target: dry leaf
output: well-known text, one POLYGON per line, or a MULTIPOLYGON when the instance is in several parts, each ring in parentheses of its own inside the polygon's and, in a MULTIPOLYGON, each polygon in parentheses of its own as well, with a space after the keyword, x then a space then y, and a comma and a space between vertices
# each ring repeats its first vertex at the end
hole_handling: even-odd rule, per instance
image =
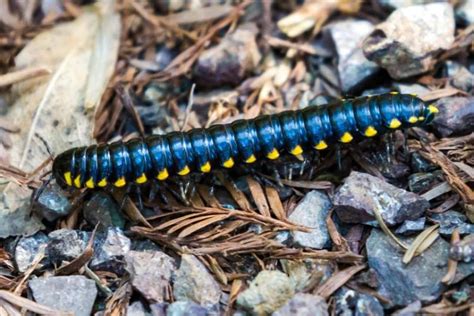
POLYGON ((412 244, 408 248, 402 260, 406 265, 410 262, 414 256, 421 253, 425 250, 436 240, 439 235, 437 229, 439 227, 439 223, 426 229, 416 237, 412 244), (429 241, 426 244, 425 241, 429 241))
MULTIPOLYGON (((91 136, 92 130, 92 115, 84 112, 84 105, 97 103, 110 77, 110 69, 114 68, 118 47, 118 36, 120 32, 120 23, 118 15, 112 10, 113 5, 105 6, 101 2, 88 9, 74 21, 57 25, 35 37, 15 58, 15 63, 18 69, 40 66, 45 67, 51 71, 51 75, 24 81, 12 86, 12 97, 15 101, 6 116, 7 120, 17 123, 23 129, 18 133, 10 135, 14 145, 9 152, 11 158, 10 164, 26 172, 32 172, 49 154, 40 138, 44 140, 56 155, 70 147, 90 144, 93 140, 91 136)), ((31 234, 40 227, 34 217, 30 218, 25 202, 31 195, 30 191, 10 182, 3 191, 3 198, 0 204, 0 222, 15 222, 14 226, 0 227, 0 237, 22 234, 31 234)))

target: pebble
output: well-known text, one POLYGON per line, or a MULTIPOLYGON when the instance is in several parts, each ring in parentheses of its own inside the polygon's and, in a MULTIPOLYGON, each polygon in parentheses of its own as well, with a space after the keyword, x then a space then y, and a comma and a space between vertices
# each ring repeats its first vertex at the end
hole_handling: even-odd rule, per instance
POLYGON ((438 107, 440 111, 432 123, 432 125, 439 135, 446 137, 470 134, 474 129, 474 97, 448 97, 440 99, 436 103, 436 107, 438 107))
POLYGON ((204 307, 191 301, 176 301, 171 304, 168 307, 166 311, 166 315, 169 316, 207 316, 209 315, 208 310, 204 307))
POLYGON ((421 194, 419 193, 425 192, 432 188, 434 184, 439 183, 439 180, 442 179, 442 175, 436 172, 437 173, 414 173, 409 176, 408 181, 408 187, 410 191, 416 193, 421 194))
POLYGON ((289 276, 290 280, 294 287, 296 292, 303 291, 310 283, 315 281, 316 276, 319 280, 320 285, 331 276, 334 270, 334 268, 330 261, 319 259, 305 259, 303 260, 281 260, 281 264, 284 270, 287 274, 289 276))
POLYGON ((450 210, 445 212, 437 214, 433 214, 430 218, 435 222, 440 224, 439 233, 445 236, 450 237, 456 227, 461 235, 474 234, 474 224, 469 223, 467 217, 463 214, 454 210, 450 210))
POLYGON ((89 267, 94 270, 102 270, 114 272, 120 275, 124 273, 124 263, 123 258, 131 250, 131 242, 129 238, 125 236, 122 230, 116 227, 109 228, 105 233, 98 234, 94 242, 94 254, 89 267))
POLYGON ((409 94, 422 95, 427 93, 431 90, 422 85, 418 84, 409 84, 395 83, 396 90, 402 94, 409 94))
POLYGON ((342 91, 346 92, 361 88, 379 69, 378 65, 365 57, 361 47, 364 39, 373 31, 374 27, 372 23, 364 20, 348 20, 327 25, 327 28, 335 45, 338 57, 338 67, 339 79, 342 91))
POLYGON ((146 251, 142 252, 136 251, 130 251, 125 255, 126 269, 130 275, 132 286, 139 292, 149 301, 153 303, 161 303, 168 299, 167 294, 169 288, 172 275, 176 268, 174 259, 162 252, 158 251, 146 251))
POLYGON ((429 206, 429 202, 415 194, 396 187, 378 178, 368 174, 352 171, 350 175, 345 180, 343 185, 339 188, 334 197, 333 201, 337 215, 343 222, 352 223, 360 223, 372 225, 376 225, 373 211, 376 207, 387 225, 394 225, 402 223, 406 220, 413 220, 419 218, 426 210, 429 206))
POLYGON ((67 197, 65 196, 63 191, 55 184, 52 185, 45 188, 45 189, 38 198, 35 204, 34 210, 44 218, 48 221, 52 222, 61 217, 65 217, 70 213, 71 209, 71 205, 67 197))
MULTIPOLYGON (((446 61, 447 76, 449 77, 449 83, 454 87, 469 93, 473 91, 474 87, 474 74, 470 72, 467 68, 460 64, 452 61, 446 61)), ((474 5, 473 8, 474 10, 474 5)))
POLYGON ((38 278, 30 280, 28 284, 32 292, 34 300, 40 304, 47 306, 51 308, 66 312, 70 312, 77 316, 87 316, 91 315, 92 310, 97 294, 97 289, 94 281, 83 276, 75 275, 73 276, 57 276, 45 278, 38 278))
POLYGON ((440 51, 449 49, 454 41, 455 25, 453 7, 448 3, 430 3, 430 4, 405 7, 395 10, 383 23, 379 24, 364 42, 363 49, 365 56, 387 70, 392 78, 401 79, 424 73, 432 69, 435 63, 432 57, 440 51))
POLYGON ((63 261, 71 261, 81 255, 85 249, 88 241, 90 237, 90 234, 86 232, 67 229, 60 229, 52 232, 48 234, 49 240, 47 247, 47 253, 49 258, 53 264, 60 266, 63 261))
MULTIPOLYGON (((49 240, 48 236, 41 232, 40 232, 28 237, 22 237, 16 244, 14 248, 14 257, 15 263, 18 268, 19 272, 25 272, 30 266, 42 248, 46 248, 47 244, 49 240)), ((42 262, 43 264, 47 262, 49 258, 44 258, 42 262)))
POLYGON ((374 297, 366 294, 360 293, 350 289, 344 287, 336 292, 335 297, 335 304, 336 308, 335 313, 336 315, 345 316, 350 316, 354 315, 361 316, 384 315, 383 305, 374 297))
POLYGON ((461 0, 456 8, 456 15, 460 22, 466 25, 473 24, 474 22, 474 0, 461 0))
POLYGON ((127 307, 126 316, 145 316, 149 315, 146 311, 144 305, 139 301, 135 301, 127 307))
POLYGON ((290 215, 289 220, 293 223, 302 225, 311 228, 311 232, 307 233, 305 232, 295 231, 292 233, 295 245, 302 247, 309 247, 317 249, 322 249, 330 246, 330 238, 326 223, 326 219, 332 206, 330 199, 325 193, 314 190, 306 194, 305 196, 290 215))
POLYGON ((173 292, 175 299, 186 301, 191 300, 205 307, 211 307, 218 304, 222 294, 222 292, 219 285, 203 264, 195 256, 188 254, 183 254, 181 258, 181 263, 179 268, 176 273, 173 292))
POLYGON ((204 51, 200 56, 194 69, 194 77, 199 85, 210 87, 219 87, 223 85, 230 85, 234 86, 238 84, 250 73, 255 69, 261 60, 261 56, 256 41, 257 31, 254 24, 249 23, 241 26, 232 33, 226 35, 219 44, 204 51))
MULTIPOLYGON (((441 281, 447 270, 449 243, 440 237, 426 250, 420 255, 416 257, 408 264, 403 264, 402 259, 404 253, 381 230, 373 229, 367 241, 366 245, 369 267, 375 271, 380 285, 377 292, 392 301, 387 307, 405 306, 417 300, 427 303, 431 302, 439 298, 445 288, 441 281)), ((454 284, 474 273, 474 265, 459 262, 454 284)), ((411 244, 414 238, 400 238, 407 244, 411 244)))
POLYGON ((420 217, 419 219, 413 220, 407 220, 402 223, 396 230, 396 234, 405 235, 412 235, 420 232, 425 229, 426 219, 425 217, 420 217))
POLYGON ((328 316, 328 305, 322 297, 315 295, 301 293, 297 293, 282 307, 274 312, 271 316, 291 316, 295 315, 302 316, 312 316, 316 315, 321 316, 328 316))
POLYGON ((421 154, 417 152, 413 152, 411 155, 410 160, 410 165, 414 172, 421 173, 431 172, 439 168, 438 167, 438 166, 425 159, 421 154))
POLYGON ((240 293, 237 298, 237 306, 249 311, 253 314, 258 315, 265 315, 270 314, 282 307, 295 295, 295 289, 289 278, 285 273, 278 271, 274 271, 264 270, 259 273, 246 290, 240 293))
POLYGON ((125 227, 125 220, 120 211, 119 206, 107 193, 100 191, 94 193, 90 200, 86 202, 84 208, 83 213, 84 217, 88 223, 92 226, 99 225, 99 229, 103 229, 114 226, 121 228, 125 227))

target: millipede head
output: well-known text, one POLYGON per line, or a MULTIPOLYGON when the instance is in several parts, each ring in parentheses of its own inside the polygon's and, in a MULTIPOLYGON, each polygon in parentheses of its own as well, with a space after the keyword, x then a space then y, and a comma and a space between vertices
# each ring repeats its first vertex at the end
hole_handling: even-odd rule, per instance
POLYGON ((54 177, 56 181, 60 187, 65 188, 73 186, 73 172, 72 168, 74 155, 73 154, 73 150, 68 150, 55 157, 53 164, 52 172, 54 177))

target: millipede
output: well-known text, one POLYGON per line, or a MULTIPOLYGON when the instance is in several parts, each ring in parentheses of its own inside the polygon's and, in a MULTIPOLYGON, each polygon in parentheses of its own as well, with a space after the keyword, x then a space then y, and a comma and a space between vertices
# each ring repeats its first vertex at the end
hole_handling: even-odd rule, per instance
POLYGON ((438 110, 433 104, 429 105, 414 95, 391 92, 374 96, 368 96, 342 100, 320 106, 309 106, 299 110, 287 111, 270 115, 263 115, 247 120, 241 119, 228 124, 220 124, 205 128, 192 129, 185 132, 173 132, 162 135, 152 135, 123 142, 119 141, 114 143, 73 148, 62 153, 55 158, 53 164, 53 175, 60 186, 91 189, 111 186, 122 187, 132 183, 141 185, 155 179, 162 182, 171 175, 184 176, 192 172, 209 173, 212 168, 231 168, 236 164, 251 164, 260 159, 276 160, 284 151, 298 157, 308 150, 324 150, 337 143, 347 144, 364 138, 368 138, 395 130, 428 124, 432 121, 438 110))

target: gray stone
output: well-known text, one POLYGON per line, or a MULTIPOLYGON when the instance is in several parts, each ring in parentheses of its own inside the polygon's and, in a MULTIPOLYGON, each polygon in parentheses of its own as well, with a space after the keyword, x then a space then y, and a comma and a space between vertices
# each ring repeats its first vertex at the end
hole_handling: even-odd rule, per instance
POLYGON ((360 88, 363 84, 379 70, 378 65, 365 57, 361 47, 364 39, 373 31, 374 27, 370 22, 363 20, 346 20, 340 22, 334 23, 327 26, 334 43, 338 56, 338 70, 341 89, 345 92, 360 88))
POLYGON ((95 251, 90 264, 91 269, 96 270, 102 270, 111 271, 121 275, 124 271, 124 263, 123 258, 130 250, 131 246, 131 242, 129 238, 125 236, 122 230, 116 227, 109 228, 105 234, 98 234, 98 235, 94 243, 94 247, 95 251))
POLYGON ((181 263, 179 269, 176 273, 173 292, 175 299, 184 301, 191 300, 203 306, 208 307, 218 304, 222 294, 222 292, 219 285, 203 264, 195 256, 187 254, 183 254, 181 258, 181 263))
POLYGON ((396 233, 396 234, 405 235, 411 235, 417 233, 425 229, 426 217, 420 217, 419 219, 415 220, 407 220, 401 225, 397 228, 396 233))
MULTIPOLYGON (((424 303, 429 303, 439 298, 445 288, 441 281, 447 270, 449 244, 444 239, 439 238, 426 250, 420 255, 416 257, 408 264, 403 264, 402 259, 404 254, 394 242, 381 231, 377 229, 373 229, 368 239, 366 244, 369 267, 375 271, 380 285, 378 289, 379 293, 390 300, 392 302, 386 307, 404 306, 418 300, 424 303)), ((456 283, 474 273, 474 265, 471 264, 459 263, 456 275, 453 282, 456 283)), ((407 244, 411 244, 414 238, 400 238, 407 244)))
POLYGON ((441 179, 443 179, 441 175, 437 173, 414 173, 409 176, 408 182, 408 186, 410 191, 419 194, 428 190, 441 179))
POLYGON ((394 79, 401 79, 424 73, 432 69, 435 63, 435 55, 441 51, 449 49, 454 41, 455 25, 453 7, 448 3, 432 3, 430 4, 406 7, 398 9, 391 14, 384 22, 376 26, 376 30, 364 41, 363 48, 365 56, 387 70, 394 79))
POLYGON ((321 316, 325 316, 329 315, 328 310, 328 305, 322 297, 315 295, 301 293, 297 293, 282 307, 273 313, 272 316, 291 316, 295 315, 300 316, 312 316, 316 315, 321 316))
POLYGON ((93 305, 97 295, 97 289, 94 281, 86 278, 87 277, 75 275, 77 276, 57 276, 46 278, 40 278, 29 280, 29 286, 32 292, 33 297, 37 303, 62 311, 71 312, 78 316, 89 316, 92 311, 93 305))
MULTIPOLYGON (((29 267, 43 247, 45 251, 49 239, 43 232, 39 232, 34 235, 27 237, 22 237, 15 246, 14 251, 14 259, 18 269, 21 272, 25 272, 29 267)), ((45 259, 41 262, 45 263, 45 259)))
POLYGON ((55 184, 45 188, 45 189, 38 198, 34 208, 36 212, 37 212, 48 221, 53 221, 61 217, 67 216, 71 210, 71 205, 68 198, 65 196, 63 191, 55 184))
MULTIPOLYGON (((454 87, 464 91, 469 92, 473 91, 474 87, 474 74, 470 72, 467 68, 460 64, 452 61, 447 61, 446 64, 447 74, 449 78, 449 83, 454 87)), ((474 11, 474 5, 473 8, 474 11)))
POLYGON ((369 295, 357 292, 353 290, 344 288, 344 287, 337 291, 334 297, 336 301, 336 309, 335 313, 340 316, 350 316, 354 315, 361 316, 374 316, 378 315, 383 316, 384 312, 382 304, 374 297, 369 295))
POLYGON ((67 229, 60 229, 52 232, 48 234, 49 240, 47 248, 48 257, 50 258, 51 262, 57 265, 61 265, 63 261, 72 261, 83 253, 85 249, 90 236, 90 234, 86 232, 67 229))
POLYGON ((396 187, 376 177, 363 173, 353 171, 345 180, 343 185, 339 188, 334 197, 333 201, 337 215, 344 222, 353 223, 376 224, 373 210, 377 209, 387 225, 393 225, 401 223, 407 220, 413 220, 419 218, 429 206, 429 202, 415 194, 396 187))
POLYGON ((440 225, 439 229, 439 233, 448 237, 451 236, 454 230, 457 229, 461 235, 474 234, 474 224, 469 223, 467 217, 463 214, 454 210, 450 210, 443 213, 435 214, 431 215, 431 219, 435 222, 439 223, 440 225))
POLYGON ((208 311, 206 308, 191 301, 176 301, 168 306, 166 313, 167 316, 205 316, 209 315, 208 311))
POLYGON ((467 263, 473 261, 474 261, 474 234, 471 234, 465 237, 460 241, 451 246, 449 252, 449 257, 457 261, 463 261, 467 263))
POLYGON ((422 85, 418 84, 408 84, 396 83, 395 86, 400 93, 405 94, 423 95, 431 91, 431 90, 422 85))
POLYGON ((141 302, 139 301, 135 301, 137 302, 134 302, 127 307, 126 316, 146 316, 150 314, 146 312, 145 308, 141 302))
POLYGON ((443 137, 468 134, 474 130, 474 97, 448 97, 440 99, 436 103, 436 107, 438 107, 439 111, 432 124, 436 131, 443 137))
POLYGON ((250 73, 256 68, 260 61, 261 57, 256 41, 257 30, 254 24, 244 24, 233 32, 225 36, 219 44, 204 51, 198 59, 194 71, 194 77, 200 85, 211 87, 218 87, 224 85, 237 85, 250 73))
POLYGON ((461 0, 459 4, 456 8, 456 16, 459 18, 460 22, 461 22, 467 25, 472 24, 474 23, 474 0, 461 0))
POLYGON ((176 268, 174 259, 162 252, 158 251, 148 251, 142 252, 134 251, 130 251, 125 255, 126 269, 129 273, 131 278, 131 282, 134 288, 142 294, 148 301, 160 303, 166 301, 172 275, 176 268))
POLYGON ((330 246, 330 239, 326 223, 326 219, 332 206, 332 205, 328 197, 325 193, 317 191, 312 191, 307 194, 290 215, 289 219, 292 223, 303 225, 312 229, 310 233, 296 231, 293 232, 294 243, 299 246, 304 247, 309 247, 317 249, 321 249, 330 246))
POLYGON ((283 259, 281 262, 282 267, 289 277, 291 282, 294 287, 296 292, 302 291, 311 283, 318 279, 320 284, 322 283, 330 277, 334 271, 334 267, 331 261, 319 259, 290 260, 283 259))
POLYGON ((90 200, 85 203, 83 214, 87 222, 93 226, 99 224, 99 229, 116 226, 116 227, 123 228, 125 224, 125 220, 121 214, 120 209, 118 205, 107 193, 100 191, 94 193, 90 200))
POLYGON ((269 314, 277 310, 283 306, 294 296, 295 292, 294 286, 287 275, 279 271, 270 271, 266 270, 260 272, 245 291, 240 293, 237 298, 237 306, 249 311, 253 314, 258 315, 264 315, 269 314))

